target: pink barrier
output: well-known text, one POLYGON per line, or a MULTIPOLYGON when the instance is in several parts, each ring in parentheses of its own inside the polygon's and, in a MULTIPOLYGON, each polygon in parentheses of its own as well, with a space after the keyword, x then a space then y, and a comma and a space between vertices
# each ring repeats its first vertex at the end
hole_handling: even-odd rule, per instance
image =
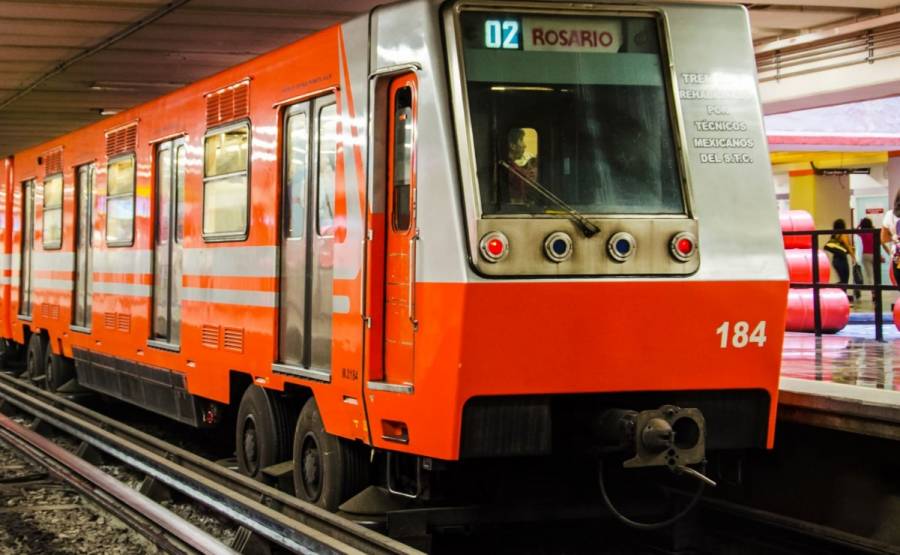
MULTIPOLYGON (((793 231, 811 231, 815 229, 815 223, 812 217, 808 212, 800 210, 787 211, 779 214, 782 232, 793 231)), ((783 236, 785 249, 810 249, 812 244, 811 236, 783 236)))
MULTIPOLYGON (((823 331, 831 333, 839 331, 845 327, 849 321, 850 307, 847 295, 841 289, 821 289, 820 294, 821 322, 823 331)), ((786 330, 809 332, 815 331, 813 294, 812 290, 789 289, 786 323, 786 330)))
MULTIPOLYGON (((809 250, 797 249, 785 250, 789 273, 789 278, 791 283, 812 283, 812 254, 809 250)), ((818 254, 819 275, 818 278, 819 283, 828 283, 830 279, 830 266, 829 259, 824 251, 820 250, 818 254)))

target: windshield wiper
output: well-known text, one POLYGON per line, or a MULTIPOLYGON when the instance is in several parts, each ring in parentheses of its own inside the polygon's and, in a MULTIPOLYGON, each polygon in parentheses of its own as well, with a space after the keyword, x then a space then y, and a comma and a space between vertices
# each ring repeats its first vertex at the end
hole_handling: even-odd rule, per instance
POLYGON ((582 231, 585 237, 589 238, 600 232, 599 228, 578 211, 560 198, 544 186, 532 179, 504 160, 500 160, 499 164, 506 169, 512 174, 518 177, 545 198, 563 209, 571 220, 577 224, 582 231))

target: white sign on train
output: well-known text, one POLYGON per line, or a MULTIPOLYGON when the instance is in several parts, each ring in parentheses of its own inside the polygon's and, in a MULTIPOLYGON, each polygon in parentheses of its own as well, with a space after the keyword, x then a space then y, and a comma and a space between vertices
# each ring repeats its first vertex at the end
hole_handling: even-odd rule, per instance
POLYGON ((621 22, 612 20, 594 20, 590 19, 580 20, 568 18, 523 18, 523 48, 527 51, 547 51, 570 52, 614 53, 618 51, 622 43, 621 22))

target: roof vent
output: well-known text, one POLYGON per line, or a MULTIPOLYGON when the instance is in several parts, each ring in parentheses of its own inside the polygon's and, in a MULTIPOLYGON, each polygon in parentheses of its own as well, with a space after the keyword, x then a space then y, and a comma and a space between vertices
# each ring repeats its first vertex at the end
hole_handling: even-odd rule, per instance
POLYGON ((137 124, 131 124, 130 125, 106 132, 106 153, 108 158, 127 152, 134 152, 136 145, 137 124))
POLYGON ((249 81, 243 81, 206 95, 206 112, 207 126, 211 127, 248 116, 249 112, 249 81))

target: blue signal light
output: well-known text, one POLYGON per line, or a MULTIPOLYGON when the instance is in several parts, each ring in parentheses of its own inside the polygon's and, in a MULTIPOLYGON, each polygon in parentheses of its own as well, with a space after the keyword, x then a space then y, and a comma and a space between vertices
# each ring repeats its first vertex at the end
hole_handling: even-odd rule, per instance
POLYGON ((561 239, 557 239, 552 243, 552 248, 555 254, 559 256, 563 256, 567 252, 568 246, 565 240, 561 239))
POLYGON ((615 247, 618 253, 625 255, 629 253, 631 249, 631 243, 625 239, 621 239, 616 242, 615 247))

